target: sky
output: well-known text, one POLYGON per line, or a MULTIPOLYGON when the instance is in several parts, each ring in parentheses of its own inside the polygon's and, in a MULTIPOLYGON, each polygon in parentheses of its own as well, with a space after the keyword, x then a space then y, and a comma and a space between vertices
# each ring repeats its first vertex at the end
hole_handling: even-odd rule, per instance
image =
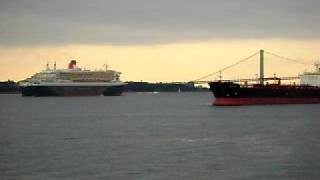
MULTIPOLYGON (((60 68, 65 68, 70 59, 76 59, 79 66, 94 70, 100 68, 107 63, 109 67, 122 72, 122 79, 128 81, 151 81, 156 82, 189 81, 218 70, 252 54, 260 49, 263 49, 311 64, 319 58, 320 31, 320 0, 314 0, 184 0, 54 0, 0 0, 0 80, 22 80, 45 68, 47 62, 53 64, 55 60, 60 68)), ((270 57, 266 62, 266 74, 271 75, 275 73, 283 76, 301 73, 312 66, 302 66, 270 57)), ((227 78, 252 77, 258 72, 257 58, 222 74, 227 78)), ((209 80, 217 78, 211 76, 209 80)))

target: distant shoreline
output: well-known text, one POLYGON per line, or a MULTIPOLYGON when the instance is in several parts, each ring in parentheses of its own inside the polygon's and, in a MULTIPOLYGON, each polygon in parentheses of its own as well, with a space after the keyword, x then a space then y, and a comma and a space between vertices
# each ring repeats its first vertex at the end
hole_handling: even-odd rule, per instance
POLYGON ((0 83, 0 94, 17 94, 21 92, 21 89, 17 82, 12 81, 8 80, 9 81, 1 82, 0 83))
POLYGON ((161 83, 163 82, 158 83, 140 82, 126 82, 127 84, 128 85, 124 86, 124 92, 208 92, 209 90, 208 88, 202 87, 197 87, 192 83, 161 83))
MULTIPOLYGON (((128 82, 124 82, 128 85, 125 85, 123 91, 126 92, 178 92, 209 92, 209 89, 205 87, 197 87, 192 83, 174 83, 176 82, 170 83, 166 83, 158 82, 160 83, 140 82, 130 81, 128 82)), ((0 94, 17 94, 21 92, 21 88, 17 82, 12 81, 8 81, 0 82, 0 94)))

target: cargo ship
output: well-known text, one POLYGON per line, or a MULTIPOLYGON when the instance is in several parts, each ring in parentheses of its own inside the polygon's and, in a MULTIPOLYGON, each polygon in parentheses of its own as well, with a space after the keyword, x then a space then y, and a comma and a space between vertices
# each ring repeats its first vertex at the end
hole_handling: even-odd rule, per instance
POLYGON ((56 63, 54 64, 54 68, 50 70, 49 64, 47 64, 47 68, 40 72, 35 74, 31 77, 24 80, 19 83, 21 90, 23 96, 98 96, 102 95, 107 96, 119 96, 122 94, 124 83, 120 81, 120 72, 108 69, 107 65, 105 65, 105 70, 99 70, 95 71, 87 70, 83 70, 77 66, 76 60, 71 60, 69 64, 67 69, 56 69, 56 63))
POLYGON ((284 104, 313 104, 320 103, 320 63, 316 63, 315 66, 316 67, 314 72, 306 72, 298 77, 300 80, 300 84, 282 85, 281 80, 283 79, 274 77, 272 78, 264 78, 264 71, 263 67, 264 59, 264 51, 260 49, 260 78, 258 79, 259 83, 249 85, 245 80, 243 84, 233 81, 223 81, 221 80, 213 82, 209 82, 210 89, 215 97, 213 105, 220 106, 252 105, 261 105, 284 104), (269 80, 275 81, 277 82, 269 85, 269 80))

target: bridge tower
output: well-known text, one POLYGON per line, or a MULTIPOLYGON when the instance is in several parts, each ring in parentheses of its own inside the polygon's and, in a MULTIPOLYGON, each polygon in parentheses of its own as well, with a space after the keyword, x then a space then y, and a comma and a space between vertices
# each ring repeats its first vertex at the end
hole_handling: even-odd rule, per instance
POLYGON ((260 50, 260 84, 263 85, 264 83, 264 50, 260 50))

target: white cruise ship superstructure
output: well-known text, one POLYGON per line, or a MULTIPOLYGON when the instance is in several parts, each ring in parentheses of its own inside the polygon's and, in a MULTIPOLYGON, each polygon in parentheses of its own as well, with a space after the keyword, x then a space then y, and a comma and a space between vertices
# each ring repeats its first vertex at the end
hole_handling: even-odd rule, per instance
POLYGON ((83 70, 77 66, 75 60, 71 60, 69 64, 67 69, 56 69, 56 64, 54 65, 54 69, 50 69, 48 64, 46 69, 21 82, 20 85, 22 89, 22 95, 27 96, 96 96, 103 95, 107 96, 120 95, 122 94, 122 90, 125 83, 120 81, 120 74, 122 73, 116 71, 107 69, 107 65, 105 70, 92 71, 90 70, 83 70))

